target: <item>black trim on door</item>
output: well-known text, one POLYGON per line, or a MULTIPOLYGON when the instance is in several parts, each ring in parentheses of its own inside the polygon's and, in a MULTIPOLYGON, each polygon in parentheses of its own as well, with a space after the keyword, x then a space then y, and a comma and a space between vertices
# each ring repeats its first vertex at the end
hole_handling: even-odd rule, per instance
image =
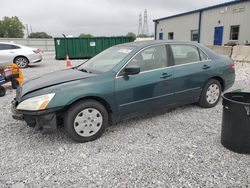
POLYGON ((169 45, 171 44, 167 44, 166 46, 167 52, 168 66, 174 66, 175 64, 174 58, 171 46, 169 45))

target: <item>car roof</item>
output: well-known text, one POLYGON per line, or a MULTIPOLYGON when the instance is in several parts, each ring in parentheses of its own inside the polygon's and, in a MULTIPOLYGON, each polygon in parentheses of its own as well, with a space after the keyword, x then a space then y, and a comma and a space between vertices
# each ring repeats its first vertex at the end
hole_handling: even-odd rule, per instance
POLYGON ((127 43, 117 45, 117 47, 130 47, 134 48, 134 51, 137 51, 144 48, 152 45, 169 44, 188 44, 193 45, 200 48, 202 50, 212 59, 214 58, 218 58, 219 57, 218 54, 213 51, 212 50, 197 42, 191 41, 184 41, 166 40, 152 40, 148 41, 148 40, 146 41, 139 41, 127 43))
POLYGON ((197 44, 197 42, 187 41, 183 41, 167 40, 148 40, 144 41, 139 41, 127 43, 121 44, 117 46, 126 46, 141 47, 153 45, 158 44, 176 44, 174 43, 179 44, 197 44))

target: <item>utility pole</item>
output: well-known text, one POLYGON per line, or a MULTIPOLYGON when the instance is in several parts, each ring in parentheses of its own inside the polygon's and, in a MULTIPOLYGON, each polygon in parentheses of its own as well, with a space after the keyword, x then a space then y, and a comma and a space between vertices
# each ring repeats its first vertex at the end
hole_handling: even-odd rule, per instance
POLYGON ((32 25, 30 25, 30 33, 33 33, 32 29, 32 25))
POLYGON ((28 24, 26 24, 27 36, 27 46, 29 46, 29 31, 28 24))
POLYGON ((27 37, 28 39, 29 35, 29 31, 28 24, 26 24, 27 37))

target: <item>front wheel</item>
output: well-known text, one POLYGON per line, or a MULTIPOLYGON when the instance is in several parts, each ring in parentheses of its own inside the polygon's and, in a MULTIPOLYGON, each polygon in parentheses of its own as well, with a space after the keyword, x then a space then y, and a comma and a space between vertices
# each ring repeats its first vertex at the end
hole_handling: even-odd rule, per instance
POLYGON ((14 63, 18 65, 18 67, 24 69, 22 68, 27 68, 28 66, 29 61, 28 60, 26 57, 17 57, 16 59, 15 57, 14 63))
POLYGON ((219 101, 221 95, 222 89, 221 85, 219 81, 214 79, 212 79, 207 82, 202 91, 199 102, 199 105, 204 108, 210 108, 216 106, 219 101))
POLYGON ((67 135, 73 140, 77 142, 85 142, 92 141, 100 137, 108 125, 109 123, 109 118, 108 113, 106 109, 103 105, 98 102, 94 100, 85 100, 77 103, 72 106, 67 110, 66 115, 64 119, 64 127, 67 135))

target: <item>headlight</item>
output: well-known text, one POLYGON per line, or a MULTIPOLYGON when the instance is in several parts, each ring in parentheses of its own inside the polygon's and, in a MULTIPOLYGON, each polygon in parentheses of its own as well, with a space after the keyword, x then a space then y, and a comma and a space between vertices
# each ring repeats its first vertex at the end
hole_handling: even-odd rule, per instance
POLYGON ((26 100, 25 100, 18 105, 17 108, 19 110, 26 110, 31 111, 44 110, 49 103, 55 95, 55 93, 50 93, 52 94, 48 94, 35 97, 30 98, 26 100))

